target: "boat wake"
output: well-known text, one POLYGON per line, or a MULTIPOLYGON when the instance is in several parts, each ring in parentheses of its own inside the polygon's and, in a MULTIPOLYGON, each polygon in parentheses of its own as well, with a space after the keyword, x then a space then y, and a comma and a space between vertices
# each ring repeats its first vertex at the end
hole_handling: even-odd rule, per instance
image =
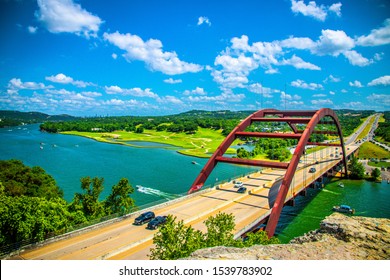
POLYGON ((324 189, 321 191, 331 193, 336 195, 340 195, 340 193, 335 192, 325 189, 324 189))
POLYGON ((168 199, 173 199, 179 197, 179 195, 167 193, 156 189, 145 187, 140 185, 136 185, 136 187, 137 191, 145 194, 152 195, 168 199))

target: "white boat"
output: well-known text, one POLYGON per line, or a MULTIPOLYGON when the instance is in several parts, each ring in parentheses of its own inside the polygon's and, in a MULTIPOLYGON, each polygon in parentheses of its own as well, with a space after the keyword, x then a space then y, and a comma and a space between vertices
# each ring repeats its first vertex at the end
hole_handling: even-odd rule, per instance
POLYGON ((344 188, 344 184, 343 183, 339 183, 338 185, 339 187, 344 188))

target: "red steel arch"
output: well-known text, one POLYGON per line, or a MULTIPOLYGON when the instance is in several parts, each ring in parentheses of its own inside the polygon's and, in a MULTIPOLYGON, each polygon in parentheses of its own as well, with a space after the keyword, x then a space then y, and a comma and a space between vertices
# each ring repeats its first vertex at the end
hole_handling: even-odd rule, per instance
POLYGON ((266 109, 255 112, 249 116, 236 126, 220 145, 208 161, 192 185, 188 192, 189 194, 200 190, 218 162, 225 162, 229 163, 273 168, 286 169, 286 172, 284 176, 275 201, 269 217, 266 229, 269 237, 273 236, 291 183, 299 162, 300 157, 303 155, 306 145, 315 143, 310 143, 309 139, 312 134, 316 132, 315 127, 324 117, 329 117, 333 120, 325 123, 336 125, 337 132, 331 131, 322 132, 320 133, 334 134, 339 136, 341 145, 321 143, 320 145, 331 146, 341 146, 345 173, 347 175, 347 165, 345 149, 340 123, 334 111, 328 108, 323 108, 316 111, 281 111, 273 109, 266 109), (275 162, 260 160, 241 159, 224 157, 223 155, 237 137, 279 138, 286 139, 286 138, 297 139, 298 143, 290 162, 275 162), (244 130, 254 122, 286 122, 291 128, 294 133, 271 133, 245 132, 244 130), (300 131, 296 128, 295 124, 307 124, 304 130, 300 131))

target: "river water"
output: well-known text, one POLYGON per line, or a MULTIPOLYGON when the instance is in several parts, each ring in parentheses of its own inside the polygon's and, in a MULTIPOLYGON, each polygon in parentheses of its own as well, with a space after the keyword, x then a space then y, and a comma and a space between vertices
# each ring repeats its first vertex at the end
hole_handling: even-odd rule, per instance
MULTIPOLYGON (((68 201, 72 201, 75 192, 81 192, 80 183, 80 178, 87 176, 94 177, 101 177, 105 179, 104 190, 100 198, 104 199, 111 191, 111 187, 117 183, 122 178, 128 178, 133 187, 139 186, 132 196, 138 206, 173 198, 185 194, 207 161, 207 159, 196 158, 182 155, 171 149, 165 149, 159 144, 138 143, 146 148, 139 148, 103 143, 82 137, 58 134, 51 134, 39 131, 39 124, 0 129, 0 160, 17 159, 22 160, 27 166, 40 166, 55 179, 58 185, 64 192, 64 198, 68 201), (151 146, 156 148, 147 148, 151 146)), ((211 175, 205 185, 212 185, 218 182, 231 179, 254 171, 254 168, 224 164, 219 164, 211 175)))
MULTIPOLYGON (((44 133, 39 131, 39 125, 30 125, 0 129, 0 160, 17 159, 22 160, 27 166, 40 166, 55 179, 58 185, 64 192, 64 198, 68 201, 72 201, 75 192, 81 192, 80 183, 80 178, 87 176, 93 177, 97 176, 105 179, 105 188, 101 196, 102 200, 111 192, 111 187, 124 177, 128 178, 133 187, 139 186, 132 195, 138 206, 156 203, 185 194, 207 160, 182 155, 171 149, 165 149, 159 145, 149 144, 155 148, 148 148, 149 143, 138 143, 146 148, 137 148, 119 145, 108 144, 77 136, 44 133)), ((322 190, 309 189, 307 197, 297 197, 295 207, 286 206, 283 210, 276 232, 280 240, 285 243, 297 236, 318 228, 321 220, 332 213, 333 205, 348 204, 356 210, 355 215, 374 217, 390 218, 390 186, 387 182, 377 183, 362 181, 343 180, 344 188, 338 186, 338 180, 331 182, 322 190)), ((253 168, 224 164, 219 164, 205 184, 210 185, 247 174, 257 170, 253 168)))

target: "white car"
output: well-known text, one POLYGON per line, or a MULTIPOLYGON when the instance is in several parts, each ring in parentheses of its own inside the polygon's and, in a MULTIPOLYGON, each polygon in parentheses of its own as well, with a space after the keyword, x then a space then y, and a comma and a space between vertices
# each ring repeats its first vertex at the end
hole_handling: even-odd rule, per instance
POLYGON ((243 183, 241 181, 237 181, 234 186, 236 188, 238 188, 243 187, 243 183))

